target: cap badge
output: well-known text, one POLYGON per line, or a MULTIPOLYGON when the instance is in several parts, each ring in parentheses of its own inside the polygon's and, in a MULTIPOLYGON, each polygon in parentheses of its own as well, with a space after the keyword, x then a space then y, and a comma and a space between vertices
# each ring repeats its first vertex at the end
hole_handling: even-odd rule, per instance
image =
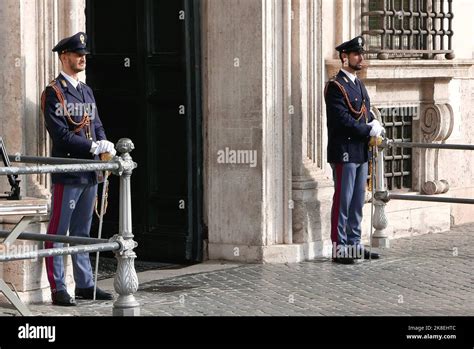
POLYGON ((83 34, 80 35, 80 40, 83 45, 85 44, 85 38, 83 34))

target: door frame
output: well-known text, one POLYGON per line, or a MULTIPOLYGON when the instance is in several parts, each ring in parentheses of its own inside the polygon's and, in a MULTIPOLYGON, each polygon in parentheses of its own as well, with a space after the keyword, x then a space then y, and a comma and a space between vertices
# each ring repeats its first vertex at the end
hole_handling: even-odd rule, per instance
POLYGON ((190 230, 190 238, 188 243, 190 248, 186 248, 187 252, 187 259, 191 261, 199 262, 203 260, 203 154, 203 133, 202 110, 202 80, 201 37, 201 0, 185 0, 185 15, 189 16, 185 22, 185 40, 186 60, 188 64, 186 65, 187 87, 187 100, 188 108, 192 108, 189 115, 195 116, 187 118, 187 126, 188 134, 193 137, 188 137, 188 147, 191 151, 188 152, 188 190, 188 199, 191 205, 188 205, 188 226, 190 230))

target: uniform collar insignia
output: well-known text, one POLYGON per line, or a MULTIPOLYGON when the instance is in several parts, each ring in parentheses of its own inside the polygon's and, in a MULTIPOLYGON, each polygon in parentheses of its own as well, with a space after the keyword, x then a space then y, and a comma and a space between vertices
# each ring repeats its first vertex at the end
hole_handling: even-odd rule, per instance
POLYGON ((344 76, 343 78, 347 84, 348 83, 350 82, 348 80, 347 77, 344 76))
POLYGON ((67 86, 67 84, 65 80, 63 79, 60 80, 64 88, 68 87, 67 86))

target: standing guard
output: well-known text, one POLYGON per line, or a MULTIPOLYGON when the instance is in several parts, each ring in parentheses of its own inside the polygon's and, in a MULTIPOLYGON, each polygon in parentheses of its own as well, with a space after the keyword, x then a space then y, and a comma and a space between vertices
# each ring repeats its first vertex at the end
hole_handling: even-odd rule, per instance
POLYGON ((333 245, 333 251, 332 260, 337 263, 346 264, 353 264, 355 260, 363 257, 375 259, 379 258, 379 254, 365 250, 361 243, 361 231, 362 211, 365 201, 365 193, 368 174, 368 168, 369 136, 378 137, 383 131, 383 126, 370 114, 370 99, 363 83, 357 77, 356 72, 362 70, 364 38, 359 36, 336 47, 343 66, 337 75, 328 82, 325 89, 325 96, 327 116, 328 137, 327 158, 332 168, 335 187, 331 216, 331 238, 333 245))
MULTIPOLYGON (((53 52, 57 52, 63 68, 59 76, 48 85, 42 94, 41 101, 47 130, 52 140, 52 156, 85 159, 98 159, 98 154, 107 153, 115 154, 114 144, 106 140, 104 129, 98 114, 92 89, 78 80, 78 74, 86 69, 86 39, 86 33, 80 32, 73 36, 63 39, 53 48, 53 52)), ((66 235, 68 231, 70 236, 89 237, 97 191, 98 176, 96 172, 83 172, 79 173, 52 173, 52 211, 47 234, 66 235)), ((67 293, 63 260, 63 256, 45 258, 47 274, 51 289, 53 305, 76 306, 75 299, 67 293)), ((72 255, 74 280, 76 285, 75 298, 93 299, 94 284, 89 254, 72 255)), ((113 295, 97 288, 96 299, 109 300, 113 299, 113 295)), ((47 242, 46 248, 61 247, 61 244, 47 242)))

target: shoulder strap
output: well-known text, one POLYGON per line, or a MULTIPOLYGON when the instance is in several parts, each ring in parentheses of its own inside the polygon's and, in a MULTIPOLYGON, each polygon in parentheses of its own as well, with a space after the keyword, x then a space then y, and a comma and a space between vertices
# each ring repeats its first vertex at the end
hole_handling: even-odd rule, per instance
POLYGON ((74 132, 78 133, 83 128, 90 125, 90 118, 86 113, 80 122, 75 122, 71 117, 67 109, 65 97, 62 92, 57 85, 54 79, 45 89, 42 94, 41 99, 41 107, 44 115, 45 112, 46 94, 47 89, 50 87, 55 91, 56 96, 63 108, 64 114, 69 124, 75 127, 74 132))
POLYGON ((46 87, 43 91, 41 97, 41 109, 43 113, 45 112, 46 94, 47 89, 50 87, 55 91, 57 97, 62 105, 65 99, 64 96, 61 91, 57 88, 56 84, 56 80, 52 80, 46 87))
POLYGON ((324 90, 324 98, 328 97, 327 96, 327 91, 330 83, 335 82, 336 80, 336 76, 331 77, 327 82, 326 82, 324 90))
POLYGON ((365 100, 363 100, 361 108, 359 111, 355 110, 350 102, 347 92, 342 84, 338 82, 334 77, 327 82, 324 93, 325 97, 326 97, 328 87, 330 83, 334 83, 339 89, 344 97, 345 103, 350 111, 358 121, 363 116, 365 116, 367 123, 367 109, 365 104, 365 100))

